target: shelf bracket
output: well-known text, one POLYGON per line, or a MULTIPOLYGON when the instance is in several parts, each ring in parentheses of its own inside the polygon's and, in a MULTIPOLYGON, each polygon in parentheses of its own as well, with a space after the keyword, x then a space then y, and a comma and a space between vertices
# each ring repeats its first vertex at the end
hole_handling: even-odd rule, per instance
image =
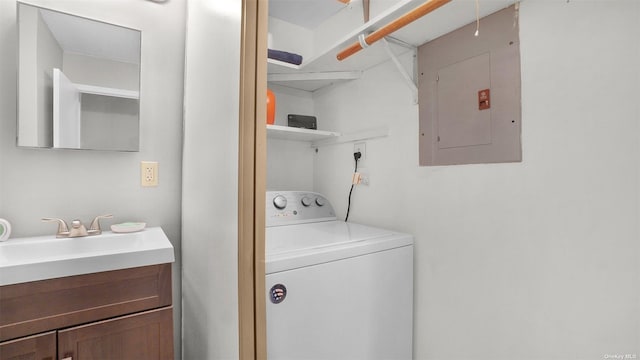
MULTIPOLYGON (((410 74, 405 69, 391 49, 389 43, 386 38, 382 38, 381 41, 386 51, 396 66, 398 70, 409 87, 412 92, 413 101, 414 105, 418 103, 418 89, 416 84, 414 80, 410 74)), ((415 68, 416 51, 415 47, 411 46, 413 53, 414 60, 413 63, 413 67, 415 68)), ((405 43, 401 45, 406 46, 405 43)))

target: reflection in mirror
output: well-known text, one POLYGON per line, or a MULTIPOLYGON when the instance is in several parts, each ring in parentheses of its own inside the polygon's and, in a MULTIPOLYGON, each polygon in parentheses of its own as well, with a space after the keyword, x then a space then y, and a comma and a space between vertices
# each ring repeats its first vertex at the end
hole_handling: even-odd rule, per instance
POLYGON ((18 3, 19 44, 18 125, 18 146, 31 147, 129 151, 139 151, 139 95, 141 31, 140 31, 25 4, 18 3))

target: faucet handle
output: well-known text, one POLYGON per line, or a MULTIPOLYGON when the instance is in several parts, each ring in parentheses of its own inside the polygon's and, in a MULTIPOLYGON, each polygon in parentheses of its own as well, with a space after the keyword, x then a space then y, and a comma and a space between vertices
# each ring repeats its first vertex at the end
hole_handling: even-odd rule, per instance
POLYGON ((57 222, 58 224, 58 229, 56 235, 56 237, 66 237, 68 236, 70 232, 68 226, 64 220, 57 218, 42 218, 41 220, 44 222, 57 222))
POLYGON ((76 219, 71 222, 71 229, 70 229, 68 237, 83 237, 89 235, 87 230, 80 220, 76 219))
POLYGON ((103 218, 113 218, 113 214, 108 214, 106 215, 102 215, 96 216, 92 222, 91 223, 88 232, 91 235, 97 235, 101 234, 102 230, 101 229, 99 220, 103 218))

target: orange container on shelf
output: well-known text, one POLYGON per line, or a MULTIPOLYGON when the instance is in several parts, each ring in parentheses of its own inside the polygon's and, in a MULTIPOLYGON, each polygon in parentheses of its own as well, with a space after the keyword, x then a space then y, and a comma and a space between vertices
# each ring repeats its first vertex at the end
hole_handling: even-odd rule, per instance
POLYGON ((269 124, 273 125, 275 121, 275 113, 276 101, 274 93, 269 89, 267 89, 267 124, 269 124))

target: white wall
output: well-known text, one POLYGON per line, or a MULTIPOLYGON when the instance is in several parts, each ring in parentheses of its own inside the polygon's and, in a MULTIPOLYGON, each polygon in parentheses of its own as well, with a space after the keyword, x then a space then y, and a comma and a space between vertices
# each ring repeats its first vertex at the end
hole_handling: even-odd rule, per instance
POLYGON ((139 83, 140 66, 137 64, 124 62, 74 53, 64 52, 62 69, 65 74, 72 82, 89 85, 109 87, 113 88, 139 91, 139 83), (100 72, 95 70, 100 68, 100 72))
MULTIPOLYGON (((354 192, 350 220, 406 231, 415 235, 415 311, 414 354, 416 359, 602 359, 614 354, 640 354, 640 311, 639 222, 640 178, 639 124, 640 4, 633 1, 524 1, 520 9, 522 72, 523 163, 436 167, 418 167, 418 131, 417 106, 412 104, 410 92, 390 62, 365 72, 362 79, 314 94, 317 117, 334 120, 332 130, 347 132, 389 123, 390 137, 367 142, 367 158, 362 165, 370 173, 370 187, 358 187, 354 192)), ((315 189, 329 196, 340 216, 344 216, 353 162, 351 144, 320 148, 316 165, 315 189)))
POLYGON ((53 68, 62 68, 62 50, 45 23, 36 7, 28 6, 23 6, 20 14, 19 33, 22 38, 18 49, 20 62, 19 67, 19 77, 22 81, 19 90, 19 103, 18 107, 21 120, 19 130, 19 141, 22 146, 32 146, 51 147, 53 143, 52 110, 53 102, 53 85, 52 76, 53 68))
POLYGON ((267 146, 267 190, 290 190, 313 191, 314 187, 314 163, 315 151, 308 142, 295 141, 278 139, 269 139, 267 146))
POLYGON ((313 36, 313 32, 305 28, 270 16, 268 21, 269 25, 268 31, 270 35, 268 45, 270 49, 289 52, 303 55, 304 59, 307 59, 313 56, 315 50, 311 41, 308 40, 313 36))
POLYGON ((183 208, 182 219, 183 259, 184 359, 236 359, 239 354, 238 329, 238 250, 237 246, 238 208, 238 150, 241 11, 242 0, 189 0, 188 5, 188 18, 185 84, 185 114, 183 160, 183 208))
MULTIPOLYGON (((39 118, 38 115, 38 82, 37 41, 39 16, 36 8, 26 7, 20 12, 23 19, 19 25, 19 32, 23 38, 23 41, 19 42, 18 54, 19 58, 24 59, 20 64, 18 71, 23 82, 19 89, 20 91, 20 97, 19 112, 25 119, 19 128, 19 137, 21 144, 38 145, 39 138, 38 133, 39 118)), ((11 17, 15 17, 13 13, 11 17)))
POLYGON ((124 149, 135 150, 139 148, 139 123, 138 119, 139 111, 139 100, 88 94, 81 94, 80 135, 80 146, 84 149, 124 149))
MULTIPOLYGON (((312 93, 309 92, 281 86, 274 84, 270 84, 269 89, 273 91, 276 101, 274 125, 287 126, 288 120, 288 114, 308 115, 312 115, 315 113, 312 93)), ((319 126, 324 125, 320 121, 319 126)))
POLYGON ((38 12, 37 33, 36 37, 37 47, 37 53, 33 55, 35 56, 37 65, 35 70, 38 83, 36 93, 37 103, 38 140, 37 144, 44 147, 53 146, 53 113, 51 109, 53 108, 53 68, 60 68, 62 61, 62 50, 38 12))
POLYGON ((17 47, 16 2, 12 0, 0 0, 0 161, 0 216, 12 222, 15 237, 55 234, 55 225, 40 222, 40 218, 53 216, 69 220, 78 218, 88 223, 95 215, 114 213, 114 220, 103 220, 102 225, 108 229, 109 224, 126 221, 146 221, 149 226, 161 226, 175 247, 177 261, 174 267, 174 312, 176 323, 176 353, 180 355, 180 234, 182 114, 184 52, 185 4, 179 0, 162 3, 134 0, 75 0, 71 1, 39 0, 31 3, 143 30, 140 115, 141 123, 141 141, 140 152, 130 153, 114 152, 28 149, 16 147, 16 115, 17 47), (140 164, 142 160, 159 161, 159 187, 153 188, 140 188, 140 164))
MULTIPOLYGON (((307 142, 294 141, 270 138, 267 144, 267 190, 300 190, 313 191, 314 159, 315 152, 307 142)), ((287 126, 288 120, 288 114, 309 115, 315 115, 312 93, 276 85, 270 83, 269 88, 273 91, 276 101, 275 125, 287 126)), ((323 129, 325 125, 321 118, 318 122, 319 129, 323 129)))
POLYGON ((363 6, 361 1, 355 1, 345 6, 343 9, 326 20, 314 29, 312 38, 316 53, 323 54, 326 50, 335 45, 338 41, 342 41, 346 34, 350 33, 355 29, 364 24, 363 6))

